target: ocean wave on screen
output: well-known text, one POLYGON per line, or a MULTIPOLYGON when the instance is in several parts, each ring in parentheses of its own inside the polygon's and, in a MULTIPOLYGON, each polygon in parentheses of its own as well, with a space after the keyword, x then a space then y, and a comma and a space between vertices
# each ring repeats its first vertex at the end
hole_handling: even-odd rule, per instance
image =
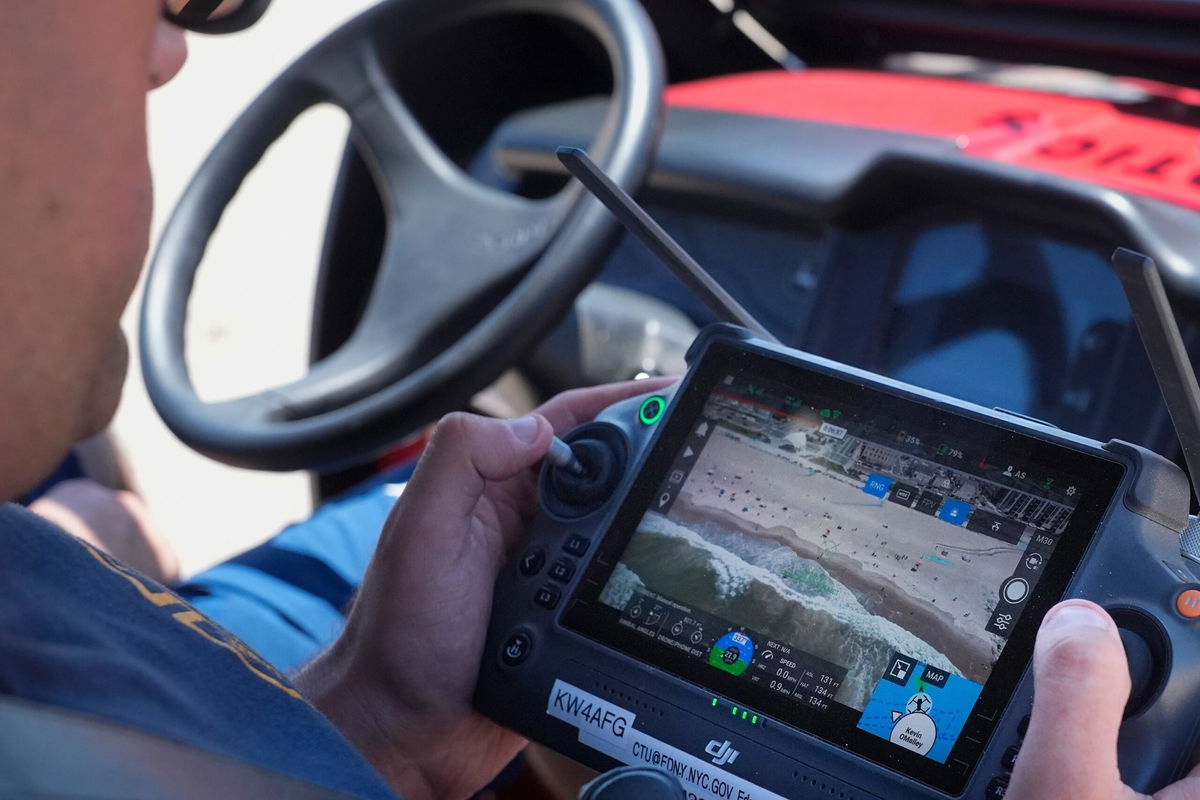
MULTIPOLYGON (((710 611, 759 630, 848 669, 848 673, 838 694, 838 700, 852 707, 863 708, 896 650, 945 671, 962 674, 944 654, 905 628, 864 608, 852 591, 833 578, 821 565, 773 542, 751 542, 750 537, 733 534, 714 536, 712 531, 705 531, 713 539, 723 540, 720 545, 692 529, 652 512, 643 519, 637 536, 660 536, 677 542, 694 553, 676 552, 669 559, 660 551, 660 563, 701 564, 712 574, 710 611), (820 591, 802 592, 778 575, 785 569, 803 570, 829 577, 820 591), (739 553, 721 545, 734 542, 739 553)), ((701 597, 680 597, 682 586, 663 585, 661 577, 652 577, 647 569, 638 570, 652 590, 703 606, 701 597)), ((699 572, 694 565, 688 567, 693 574, 699 572)))
POLYGON ((644 583, 637 574, 623 563, 618 563, 604 587, 599 597, 600 602, 617 609, 624 609, 634 594, 644 589, 644 583))

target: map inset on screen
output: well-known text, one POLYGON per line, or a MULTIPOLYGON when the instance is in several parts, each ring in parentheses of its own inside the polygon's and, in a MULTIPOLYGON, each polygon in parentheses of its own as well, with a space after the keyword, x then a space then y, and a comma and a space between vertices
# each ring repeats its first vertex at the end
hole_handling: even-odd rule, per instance
POLYGON ((1021 464, 989 463, 988 454, 972 452, 961 442, 930 441, 927 433, 897 429, 895 424, 730 376, 711 394, 602 591, 600 602, 620 612, 619 624, 819 712, 836 703, 862 713, 857 728, 944 763, 1082 492, 1062 476, 1031 475, 1021 464))
POLYGON ((880 680, 858 724, 858 728, 944 763, 979 695, 982 687, 978 684, 914 660, 900 653, 895 653, 886 673, 880 680))

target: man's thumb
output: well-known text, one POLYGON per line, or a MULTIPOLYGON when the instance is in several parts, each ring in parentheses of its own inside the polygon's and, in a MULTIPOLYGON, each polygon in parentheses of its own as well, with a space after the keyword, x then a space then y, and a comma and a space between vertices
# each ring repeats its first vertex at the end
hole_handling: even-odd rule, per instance
POLYGON ((507 420, 489 418, 455 411, 438 422, 428 446, 419 463, 418 469, 405 493, 435 499, 444 518, 470 515, 489 481, 504 481, 536 463, 547 452, 553 432, 550 423, 538 414, 507 420))
POLYGON ((1117 735, 1131 687, 1127 662, 1115 623, 1099 606, 1084 600, 1069 600, 1054 607, 1045 617, 1037 637, 1034 655, 1035 697, 1031 723, 1021 748, 1008 796, 1021 800, 1049 800, 1069 797, 1084 800, 1117 796, 1121 784, 1117 763, 1117 735))

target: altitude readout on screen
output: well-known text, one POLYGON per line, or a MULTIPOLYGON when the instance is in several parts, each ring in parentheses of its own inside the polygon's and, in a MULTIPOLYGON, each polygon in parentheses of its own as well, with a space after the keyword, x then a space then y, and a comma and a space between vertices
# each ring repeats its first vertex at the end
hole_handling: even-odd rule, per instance
POLYGON ((750 674, 751 681, 775 693, 793 697, 807 707, 825 712, 836 696, 846 672, 843 668, 784 644, 768 639, 763 642, 750 674))

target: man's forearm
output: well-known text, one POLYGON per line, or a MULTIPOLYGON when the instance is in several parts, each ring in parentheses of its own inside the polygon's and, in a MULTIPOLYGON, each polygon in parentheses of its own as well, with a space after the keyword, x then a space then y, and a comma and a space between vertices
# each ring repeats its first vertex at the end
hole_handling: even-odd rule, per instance
POLYGON ((322 713, 405 800, 421 800, 435 797, 431 787, 412 757, 413 750, 404 746, 404 732, 410 729, 408 716, 377 682, 373 676, 362 675, 354 660, 346 654, 344 645, 339 641, 332 648, 304 667, 294 678, 297 687, 313 706, 322 713))

